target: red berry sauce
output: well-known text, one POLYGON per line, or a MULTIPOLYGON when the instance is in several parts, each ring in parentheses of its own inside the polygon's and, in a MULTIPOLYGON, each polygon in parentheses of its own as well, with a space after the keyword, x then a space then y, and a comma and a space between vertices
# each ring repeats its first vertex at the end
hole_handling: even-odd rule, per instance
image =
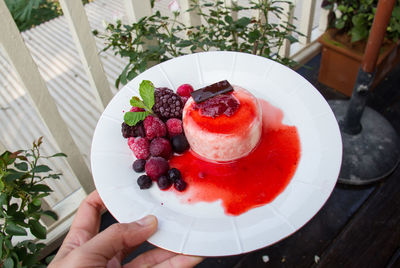
POLYGON ((254 150, 247 156, 235 161, 227 163, 220 163, 208 162, 198 157, 190 150, 179 156, 174 156, 170 161, 170 166, 180 170, 184 179, 188 184, 188 189, 181 194, 184 202, 192 203, 204 201, 211 202, 221 199, 226 215, 239 215, 255 207, 261 206, 272 201, 286 188, 294 174, 299 163, 301 151, 299 135, 295 126, 289 126, 282 124, 283 112, 265 101, 261 100, 263 116, 263 129, 260 142, 254 150))

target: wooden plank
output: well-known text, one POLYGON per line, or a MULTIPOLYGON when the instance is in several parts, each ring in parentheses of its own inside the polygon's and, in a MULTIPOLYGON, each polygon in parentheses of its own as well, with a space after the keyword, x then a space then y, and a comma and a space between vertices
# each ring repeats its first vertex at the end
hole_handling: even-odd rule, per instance
POLYGON ((394 174, 386 181, 381 184, 378 189, 369 199, 364 205, 361 211, 357 213, 350 223, 338 237, 326 252, 321 257, 321 261, 317 267, 384 267, 390 260, 400 245, 400 230, 399 226, 400 220, 400 168, 397 168, 394 174))
MULTIPOLYGON (((183 23, 188 26, 196 26, 201 25, 201 17, 197 14, 198 12, 199 11, 195 9, 189 12, 186 12, 190 7, 192 0, 179 0, 179 4, 181 8, 181 14, 183 23)), ((194 1, 197 2, 198 4, 198 1, 194 1)))
POLYGON ((316 4, 316 0, 306 0, 302 1, 302 10, 299 29, 298 30, 305 36, 299 36, 299 42, 304 45, 306 45, 310 43, 312 27, 313 25, 315 9, 316 4))
POLYGON ((81 0, 61 0, 59 1, 65 16, 69 24, 71 33, 76 44, 77 49, 80 55, 83 66, 88 76, 89 83, 94 90, 94 94, 102 110, 104 109, 113 96, 112 92, 99 57, 95 41, 81 0))
MULTIPOLYGON (((281 20, 282 25, 283 24, 289 24, 293 23, 294 13, 294 8, 295 0, 288 0, 288 3, 282 3, 282 7, 283 9, 282 11, 284 15, 281 20)), ((290 46, 291 44, 289 40, 285 39, 283 43, 278 52, 281 57, 289 57, 290 55, 290 46)))
POLYGON ((0 43, 15 69, 24 87, 30 96, 41 118, 44 122, 57 143, 61 151, 68 155, 67 160, 75 175, 80 182, 85 191, 89 193, 95 188, 90 171, 86 165, 82 156, 78 148, 73 140, 67 127, 59 113, 54 100, 49 93, 45 83, 39 72, 37 67, 18 30, 4 1, 0 1, 0 43))
POLYGON ((129 23, 133 23, 139 21, 142 17, 151 15, 152 14, 152 10, 150 2, 150 0, 124 0, 124 4, 126 8, 126 12, 128 21, 129 23))

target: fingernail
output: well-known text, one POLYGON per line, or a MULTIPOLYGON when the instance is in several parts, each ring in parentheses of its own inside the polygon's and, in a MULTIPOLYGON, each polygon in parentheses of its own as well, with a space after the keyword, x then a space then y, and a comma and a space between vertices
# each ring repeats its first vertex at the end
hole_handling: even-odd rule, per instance
POLYGON ((147 226, 154 224, 156 221, 156 217, 152 215, 150 215, 143 217, 144 218, 138 220, 137 222, 136 220, 136 223, 144 227, 147 226))

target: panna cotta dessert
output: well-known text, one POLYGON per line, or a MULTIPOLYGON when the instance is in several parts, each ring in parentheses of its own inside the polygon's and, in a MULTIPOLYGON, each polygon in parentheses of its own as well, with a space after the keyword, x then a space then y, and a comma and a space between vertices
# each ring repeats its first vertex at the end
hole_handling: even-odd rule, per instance
POLYGON ((188 99, 183 110, 183 127, 192 151, 201 157, 212 161, 223 162, 235 160, 247 155, 258 145, 262 131, 262 114, 261 107, 256 97, 246 90, 238 86, 232 86, 225 80, 197 90, 191 93, 192 97, 188 99))

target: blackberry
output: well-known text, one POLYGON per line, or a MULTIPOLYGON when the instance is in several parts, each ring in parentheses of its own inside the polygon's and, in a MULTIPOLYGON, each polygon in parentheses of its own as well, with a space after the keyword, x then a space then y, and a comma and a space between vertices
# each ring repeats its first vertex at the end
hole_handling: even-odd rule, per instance
POLYGON ((130 126, 123 122, 121 126, 121 128, 122 134, 124 138, 135 137, 139 137, 137 136, 144 137, 145 137, 145 131, 142 122, 138 123, 134 126, 130 126))
POLYGON ((172 90, 165 87, 160 88, 155 88, 155 103, 152 109, 157 115, 159 117, 164 121, 170 118, 182 118, 183 103, 181 97, 172 91, 172 90))

